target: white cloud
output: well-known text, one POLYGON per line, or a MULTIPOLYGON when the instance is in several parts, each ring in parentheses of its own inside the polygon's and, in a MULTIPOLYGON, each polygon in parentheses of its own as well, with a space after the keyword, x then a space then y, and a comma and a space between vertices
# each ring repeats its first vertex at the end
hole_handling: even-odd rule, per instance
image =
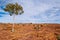
MULTIPOLYGON (((59 1, 55 0, 56 1, 51 0, 47 1, 49 0, 42 1, 44 0, 40 0, 40 1, 37 0, 38 1, 37 3, 37 5, 35 1, 37 1, 35 0, 9 0, 11 1, 8 0, 7 3, 16 3, 17 2, 23 6, 24 10, 24 14, 23 14, 19 16, 20 15, 16 16, 15 22, 19 23, 20 22, 31 22, 36 23, 40 22, 38 23, 43 22, 48 22, 46 23, 51 22, 51 23, 55 21, 55 20, 59 20, 60 18, 59 19, 60 16, 56 16, 55 18, 56 13, 55 15, 55 12, 60 9, 54 9, 54 12, 53 10, 49 16, 48 17, 46 12, 46 14, 44 13, 54 7, 58 7, 60 6, 56 4, 58 3, 55 3, 59 1), (36 16, 38 16, 39 14, 39 18, 38 19, 34 18, 31 17, 36 16), (53 6, 53 4, 54 4, 54 5, 53 6), (57 5, 58 6, 56 6, 56 5, 57 5), (58 17, 58 18, 57 19, 57 17, 58 17)), ((13 16, 6 15, 0 19, 0 22, 13 22, 13 16)), ((3 12, 2 9, 1 11, 3 12)))

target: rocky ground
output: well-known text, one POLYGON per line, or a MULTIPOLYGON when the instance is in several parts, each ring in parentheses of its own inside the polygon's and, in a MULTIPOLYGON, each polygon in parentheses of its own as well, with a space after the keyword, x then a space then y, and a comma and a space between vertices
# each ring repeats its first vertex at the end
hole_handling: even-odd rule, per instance
POLYGON ((28 23, 24 24, 15 24, 14 28, 15 30, 16 31, 12 32, 12 24, 8 24, 10 23, 6 24, 0 23, 0 40, 60 40, 59 38, 60 32, 60 24, 34 24, 30 23, 26 24, 28 23))

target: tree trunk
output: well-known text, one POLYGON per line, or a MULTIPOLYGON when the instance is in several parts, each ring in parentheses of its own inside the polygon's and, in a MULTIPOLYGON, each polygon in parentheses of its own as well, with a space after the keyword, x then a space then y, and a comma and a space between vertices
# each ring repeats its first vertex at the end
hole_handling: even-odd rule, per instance
POLYGON ((13 16, 13 21, 12 32, 16 31, 14 30, 15 20, 14 22, 15 18, 15 13, 13 16))

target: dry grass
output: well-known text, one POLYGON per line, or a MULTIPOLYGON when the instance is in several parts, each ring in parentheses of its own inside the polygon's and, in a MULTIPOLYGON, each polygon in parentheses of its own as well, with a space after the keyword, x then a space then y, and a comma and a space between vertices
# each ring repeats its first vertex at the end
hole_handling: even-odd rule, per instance
POLYGON ((0 23, 0 40, 57 40, 56 35, 60 35, 60 24, 30 24, 32 23, 28 24, 15 24, 15 28, 14 26, 15 29, 15 32, 11 32, 12 26, 12 24, 8 24, 10 23, 6 24, 0 23), (37 27, 38 27, 38 28, 37 29, 37 27))

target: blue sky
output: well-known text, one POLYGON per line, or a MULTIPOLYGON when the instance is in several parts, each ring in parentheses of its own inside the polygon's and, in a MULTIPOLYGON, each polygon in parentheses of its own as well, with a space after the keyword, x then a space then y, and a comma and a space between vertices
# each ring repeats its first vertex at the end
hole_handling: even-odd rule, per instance
POLYGON ((0 23, 13 23, 13 17, 14 16, 10 16, 9 13, 4 11, 3 8, 4 6, 5 8, 6 4, 11 3, 16 3, 16 2, 21 5, 22 5, 22 6, 24 10, 24 14, 15 16, 15 21, 14 22, 17 23, 60 23, 60 0, 0 0, 0 23))

